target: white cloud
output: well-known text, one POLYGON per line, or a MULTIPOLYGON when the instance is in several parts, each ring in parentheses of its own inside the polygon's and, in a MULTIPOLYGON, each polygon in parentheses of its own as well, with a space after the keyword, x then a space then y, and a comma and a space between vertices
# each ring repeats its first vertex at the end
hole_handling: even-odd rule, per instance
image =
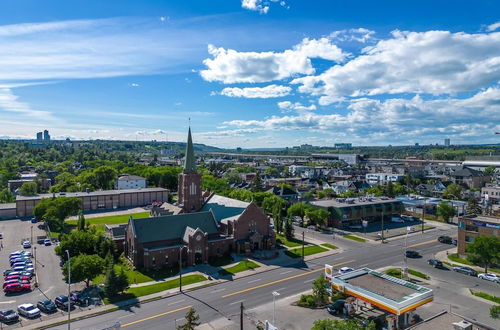
POLYGON ((137 83, 130 83, 129 86, 132 87, 138 87, 141 85, 137 83))
POLYGON ((313 104, 306 106, 302 104, 299 102, 295 102, 295 103, 288 101, 277 102, 278 107, 284 112, 289 112, 294 110, 297 111, 311 111, 316 110, 316 106, 313 104))
POLYGON ((271 98, 282 97, 290 94, 292 89, 287 86, 282 86, 273 84, 263 87, 249 87, 245 88, 231 87, 224 88, 219 94, 230 97, 256 98, 271 98))
POLYGON ((208 51, 214 58, 207 58, 203 62, 208 68, 200 72, 201 76, 208 81, 220 81, 224 83, 254 83, 285 79, 296 75, 303 74, 310 75, 316 73, 312 65, 310 58, 319 58, 339 62, 343 61, 347 55, 327 38, 313 39, 305 38, 291 49, 288 49, 282 52, 274 52, 270 51, 262 52, 241 52, 231 49, 218 48, 212 45, 208 45, 208 51))
POLYGON ((490 88, 465 99, 457 98, 451 98, 431 100, 424 100, 420 96, 416 96, 409 100, 396 98, 383 101, 366 98, 352 100, 347 107, 348 112, 344 115, 336 113, 322 115, 308 112, 302 112, 297 115, 275 116, 262 120, 234 120, 223 123, 228 127, 249 128, 258 128, 268 131, 305 131, 338 135, 347 134, 351 140, 365 141, 370 144, 377 142, 387 141, 401 144, 408 141, 424 140, 430 137, 441 138, 444 134, 457 139, 468 136, 485 136, 490 140, 494 131, 500 129, 500 88, 490 88))
POLYGON ((380 41, 372 47, 366 47, 362 54, 342 65, 336 65, 319 75, 296 78, 291 83, 300 85, 298 91, 320 96, 319 103, 323 105, 338 101, 344 97, 357 97, 367 95, 410 93, 427 93, 435 95, 470 92, 500 81, 500 33, 479 34, 453 33, 446 31, 408 32, 394 31, 390 39, 380 41))
POLYGON ((247 10, 257 11, 262 14, 266 14, 269 10, 269 6, 267 5, 263 5, 263 1, 261 0, 242 0, 241 3, 242 8, 249 9, 247 10))
POLYGON ((492 24, 487 27, 487 31, 491 31, 489 32, 493 31, 498 30, 496 29, 500 28, 500 22, 495 22, 497 23, 492 24))
POLYGON ((344 42, 355 41, 361 43, 366 43, 375 40, 374 35, 376 31, 369 30, 365 28, 355 28, 351 29, 347 29, 332 32, 328 37, 335 41, 344 42))
MULTIPOLYGON (((14 94, 10 88, 0 88, 0 110, 7 112, 14 113, 34 119, 39 120, 47 121, 53 119, 51 112, 47 111, 37 110, 32 109, 28 104, 20 101, 18 96, 14 94)), ((3 116, 7 116, 5 113, 3 116)))

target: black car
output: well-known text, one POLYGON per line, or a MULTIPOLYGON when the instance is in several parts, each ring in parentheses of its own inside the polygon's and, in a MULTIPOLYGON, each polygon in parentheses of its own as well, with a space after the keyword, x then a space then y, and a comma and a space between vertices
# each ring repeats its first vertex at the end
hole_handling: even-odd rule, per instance
POLYGON ((443 268, 443 265, 441 261, 436 259, 429 259, 427 263, 435 268, 443 268))
POLYGON ((420 256, 420 255, 417 251, 411 250, 406 250, 405 253, 406 257, 411 258, 419 258, 420 256))
POLYGON ((464 267, 458 266, 457 267, 453 267, 453 270, 460 273, 467 275, 473 276, 477 276, 477 272, 473 269, 472 268, 463 266, 464 267))
POLYGON ((56 311, 57 309, 57 308, 53 301, 49 299, 46 299, 38 301, 37 306, 40 310, 46 313, 51 313, 56 311))
POLYGON ((68 304, 70 304, 70 308, 74 308, 74 304, 67 296, 61 295, 55 298, 54 302, 57 307, 63 310, 67 310, 68 308, 68 304))
POLYGON ((453 240, 450 236, 440 236, 439 235, 438 240, 441 243, 448 244, 452 244, 453 240))
POLYGON ((3 309, 5 310, 0 310, 0 320, 5 323, 11 323, 16 322, 19 320, 19 316, 17 312, 11 309, 3 309))
POLYGON ((340 299, 338 300, 328 306, 327 309, 328 312, 333 315, 340 314, 344 311, 343 310, 345 304, 345 300, 340 299))
POLYGON ((70 299, 72 302, 73 303, 82 306, 87 306, 90 299, 91 298, 87 295, 81 292, 77 291, 70 293, 70 299))

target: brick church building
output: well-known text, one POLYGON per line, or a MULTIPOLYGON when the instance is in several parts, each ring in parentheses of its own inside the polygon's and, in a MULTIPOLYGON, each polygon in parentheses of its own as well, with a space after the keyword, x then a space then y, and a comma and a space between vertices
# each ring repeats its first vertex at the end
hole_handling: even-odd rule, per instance
POLYGON ((178 205, 165 203, 160 207, 154 207, 149 218, 137 219, 130 218, 125 230, 124 250, 126 255, 131 261, 135 267, 154 268, 177 265, 181 256, 183 265, 194 265, 208 262, 209 257, 218 257, 232 252, 250 255, 255 250, 266 250, 275 248, 275 234, 270 225, 270 220, 261 208, 253 203, 249 203, 213 194, 203 193, 201 189, 201 175, 196 171, 195 157, 190 128, 189 128, 183 171, 179 174, 178 191, 178 205))

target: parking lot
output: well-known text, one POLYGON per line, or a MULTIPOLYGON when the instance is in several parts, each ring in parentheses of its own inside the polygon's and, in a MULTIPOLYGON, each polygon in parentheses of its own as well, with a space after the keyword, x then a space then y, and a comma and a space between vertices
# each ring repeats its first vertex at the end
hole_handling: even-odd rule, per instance
MULTIPOLYGON (((34 276, 31 282, 33 289, 31 292, 26 292, 10 294, 6 295, 3 291, 0 295, 0 309, 12 309, 16 310, 18 305, 25 303, 31 303, 35 305, 39 300, 49 298, 53 300, 58 295, 67 295, 68 288, 67 284, 63 281, 63 276, 59 266, 60 258, 56 256, 54 251, 55 245, 47 246, 43 244, 37 244, 36 236, 41 236, 46 234, 40 227, 40 223, 33 224, 28 220, 13 219, 9 220, 0 221, 0 232, 4 235, 1 241, 0 260, 0 270, 3 271, 10 268, 9 257, 10 253, 20 250, 30 250, 33 255, 33 264, 35 264, 35 247, 36 249, 36 274, 38 282, 38 288, 34 287, 35 279, 34 276), (27 238, 31 240, 33 230, 33 234, 32 249, 23 249, 21 241, 27 238)), ((66 312, 58 311, 51 315, 47 315, 43 313, 41 317, 33 320, 28 320, 24 317, 20 317, 21 322, 8 326, 13 328, 22 326, 50 318, 60 316, 66 312)), ((72 284, 72 291, 78 288, 72 284)))

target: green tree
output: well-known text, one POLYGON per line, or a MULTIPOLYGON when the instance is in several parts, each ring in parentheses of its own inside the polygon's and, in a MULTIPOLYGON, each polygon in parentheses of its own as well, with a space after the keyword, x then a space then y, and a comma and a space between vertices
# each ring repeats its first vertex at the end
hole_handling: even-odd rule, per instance
POLYGON ((394 185, 392 181, 389 181, 386 186, 385 189, 385 194, 389 197, 395 197, 394 185))
POLYGON ((482 209, 478 202, 475 198, 470 198, 468 201, 466 214, 469 215, 478 215, 482 214, 482 209))
POLYGON ((260 174, 260 172, 257 172, 252 180, 250 184, 250 190, 253 192, 259 192, 263 190, 263 185, 262 180, 260 174))
POLYGON ((119 273, 116 281, 116 285, 118 292, 124 292, 129 286, 129 281, 127 276, 123 268, 121 268, 120 273, 119 273))
POLYGON ((242 181, 241 175, 236 170, 233 170, 229 171, 224 174, 224 178, 226 179, 228 183, 232 184, 237 183, 241 183, 242 181))
POLYGON ((462 187, 456 184, 449 184, 443 192, 443 198, 452 199, 453 199, 457 200, 461 198, 462 187))
POLYGON ((288 208, 287 213, 289 217, 293 217, 297 216, 301 218, 302 224, 304 221, 304 220, 306 209, 306 204, 302 203, 297 203, 293 204, 288 208))
POLYGON ((327 225, 327 221, 330 215, 328 211, 323 209, 317 209, 309 208, 311 209, 306 209, 306 216, 312 224, 322 227, 323 227, 327 225))
POLYGON ((290 240, 294 238, 294 228, 290 219, 288 219, 285 221, 284 228, 284 234, 287 240, 290 240))
POLYGON ((360 325, 357 321, 353 320, 345 320, 325 319, 320 320, 316 320, 313 324, 312 330, 375 330, 376 326, 374 322, 371 322, 367 325, 360 325))
POLYGON ((111 259, 111 263, 109 261, 106 267, 106 274, 105 278, 103 291, 107 297, 112 297, 116 295, 119 291, 118 282, 118 277, 115 270, 114 264, 111 259))
POLYGON ((95 180, 94 184, 97 189, 101 189, 106 190, 113 189, 114 185, 114 181, 117 177, 118 173, 116 169, 110 166, 100 166, 93 171, 94 179, 95 180))
POLYGON ((34 215, 37 219, 45 221, 49 226, 51 230, 55 231, 64 230, 64 221, 67 217, 78 214, 81 209, 81 200, 76 197, 68 197, 62 196, 55 198, 44 198, 34 207, 33 212, 34 215))
MULTIPOLYGON (((89 287, 90 281, 97 276, 103 273, 105 264, 104 259, 103 259, 97 255, 87 255, 83 254, 71 258, 71 281, 75 283, 83 281, 86 283, 86 287, 89 287)), ((63 272, 66 282, 68 279, 68 264, 67 262, 63 268, 63 272)))
POLYGON ((74 230, 67 234, 61 235, 60 240, 60 244, 55 249, 56 254, 62 257, 65 253, 65 249, 69 251, 71 256, 77 256, 81 254, 97 254, 98 245, 99 239, 99 234, 96 233, 95 227, 91 227, 86 231, 82 231, 74 230))
POLYGON ((77 229, 82 231, 86 229, 86 221, 82 211, 80 211, 78 216, 77 229))
POLYGON ((488 267, 492 265, 500 262, 500 238, 497 236, 489 236, 479 235, 473 241, 466 245, 467 257, 468 260, 476 264, 484 266, 485 272, 487 274, 488 267))
POLYGON ((19 194, 25 196, 29 196, 36 195, 38 191, 38 184, 35 182, 26 182, 22 184, 22 185, 19 189, 19 194))
POLYGON ((321 274, 317 279, 313 281, 312 286, 313 295, 315 299, 317 307, 318 306, 322 306, 328 302, 329 295, 327 290, 329 283, 323 274, 321 274))
POLYGON ((6 188, 0 191, 0 203, 10 203, 15 202, 15 196, 6 188))
POLYGON ((489 312, 490 310, 490 315, 493 319, 497 319, 500 318, 500 305, 493 305, 495 306, 491 306, 489 312))
POLYGON ((491 175, 495 173, 496 169, 497 168, 493 165, 489 165, 491 166, 486 167, 484 171, 485 174, 487 175, 491 175))
POLYGON ((437 206, 437 215, 441 216, 445 222, 449 222, 449 219, 453 217, 455 214, 455 208, 451 205, 445 202, 440 202, 437 206))
POLYGON ((177 326, 177 330, 194 330, 196 326, 200 325, 199 318, 199 316, 194 308, 191 308, 186 312, 185 317, 186 323, 182 325, 177 326))

